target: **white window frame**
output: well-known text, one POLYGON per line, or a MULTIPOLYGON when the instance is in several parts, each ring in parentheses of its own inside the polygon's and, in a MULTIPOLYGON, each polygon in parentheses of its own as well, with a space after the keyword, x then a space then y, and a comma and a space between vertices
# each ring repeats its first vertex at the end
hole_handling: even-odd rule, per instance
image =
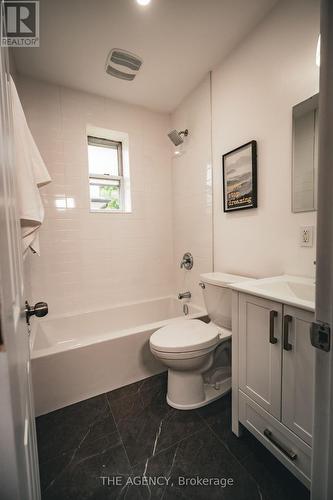
POLYGON ((90 173, 88 165, 88 180, 90 183, 90 179, 109 180, 116 180, 120 181, 120 209, 101 209, 91 208, 91 202, 90 193, 89 191, 90 212, 95 213, 112 213, 117 214, 133 212, 132 211, 130 181, 129 154, 129 138, 127 133, 106 129, 90 125, 87 125, 86 133, 87 139, 87 146, 89 143, 89 137, 93 138, 97 141, 116 144, 119 149, 118 152, 119 172, 120 175, 116 176, 112 175, 103 175, 90 173))

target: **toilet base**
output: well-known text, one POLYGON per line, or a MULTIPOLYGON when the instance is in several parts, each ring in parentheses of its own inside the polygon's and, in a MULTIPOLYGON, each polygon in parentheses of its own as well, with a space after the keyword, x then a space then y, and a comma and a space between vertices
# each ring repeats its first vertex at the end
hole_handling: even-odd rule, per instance
POLYGON ((204 398, 200 401, 193 403, 188 403, 182 404, 174 402, 170 399, 168 393, 166 399, 168 404, 172 407, 181 410, 190 410, 198 408, 205 406, 214 401, 218 399, 231 390, 231 377, 226 379, 219 383, 217 388, 208 384, 203 384, 203 388, 204 398))

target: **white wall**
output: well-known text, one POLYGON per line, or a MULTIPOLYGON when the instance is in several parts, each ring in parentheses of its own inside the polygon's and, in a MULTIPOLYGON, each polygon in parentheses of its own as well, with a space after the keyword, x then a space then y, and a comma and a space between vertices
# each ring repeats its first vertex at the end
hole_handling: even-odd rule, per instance
POLYGON ((315 0, 288 0, 279 3, 257 28, 229 57, 226 61, 213 71, 212 93, 213 113, 214 205, 214 227, 215 235, 214 258, 215 270, 261 277, 283 273, 314 275, 315 248, 299 248, 299 227, 306 224, 315 225, 315 213, 291 214, 291 174, 292 106, 318 92, 318 69, 315 63, 316 44, 319 32, 319 2, 315 0), (258 209, 248 210, 225 214, 222 210, 222 154, 253 139, 258 141, 258 209))
POLYGON ((166 134, 170 129, 170 119, 168 115, 151 112, 139 107, 126 105, 92 95, 20 77, 18 83, 18 90, 31 130, 54 182, 41 189, 46 212, 46 219, 40 231, 41 256, 30 256, 31 267, 32 301, 43 300, 49 302, 50 315, 58 315, 106 307, 116 304, 170 294, 173 290, 172 208, 171 177, 171 148, 166 134), (89 213, 89 207, 86 123, 97 126, 129 133, 133 214, 89 213), (74 198, 75 208, 57 209, 54 202, 58 199, 74 198))
POLYGON ((210 78, 208 74, 203 82, 186 98, 172 115, 172 127, 181 130, 188 128, 189 134, 184 143, 184 154, 178 157, 174 157, 172 169, 173 175, 173 209, 174 245, 174 268, 176 275, 176 284, 177 292, 190 290, 195 304, 204 304, 201 289, 198 285, 200 278, 200 273, 212 271, 212 190, 211 167, 211 113, 210 90, 210 78), (183 255, 186 251, 190 251, 194 258, 194 266, 191 271, 180 270, 180 262, 183 255))

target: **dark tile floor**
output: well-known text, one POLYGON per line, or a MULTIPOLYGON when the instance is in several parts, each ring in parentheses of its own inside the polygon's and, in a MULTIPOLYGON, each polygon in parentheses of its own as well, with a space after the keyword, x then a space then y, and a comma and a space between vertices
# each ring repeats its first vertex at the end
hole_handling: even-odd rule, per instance
POLYGON ((187 499, 274 500, 309 500, 309 493, 259 442, 246 431, 241 439, 236 438, 230 430, 231 422, 230 394, 210 405, 196 411, 178 411, 168 406, 165 399, 166 391, 166 375, 162 374, 59 410, 38 418, 37 428, 42 494, 43 500, 127 499, 132 500, 161 499, 166 500, 187 499), (217 478, 221 484, 193 485, 183 483, 197 478, 217 478), (230 481, 224 486, 223 481, 230 481))

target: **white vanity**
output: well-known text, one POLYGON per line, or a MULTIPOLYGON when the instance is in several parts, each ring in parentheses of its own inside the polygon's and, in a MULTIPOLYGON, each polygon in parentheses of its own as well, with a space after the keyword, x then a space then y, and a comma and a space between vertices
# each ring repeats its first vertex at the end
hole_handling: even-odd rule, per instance
POLYGON ((310 487, 311 475, 312 432, 314 400, 314 374, 315 350, 310 341, 310 328, 314 318, 314 304, 315 286, 312 279, 285 275, 278 277, 251 281, 232 285, 233 292, 232 341, 232 430, 238 437, 240 432, 239 423, 243 424, 259 440, 294 474, 308 487, 310 487))

